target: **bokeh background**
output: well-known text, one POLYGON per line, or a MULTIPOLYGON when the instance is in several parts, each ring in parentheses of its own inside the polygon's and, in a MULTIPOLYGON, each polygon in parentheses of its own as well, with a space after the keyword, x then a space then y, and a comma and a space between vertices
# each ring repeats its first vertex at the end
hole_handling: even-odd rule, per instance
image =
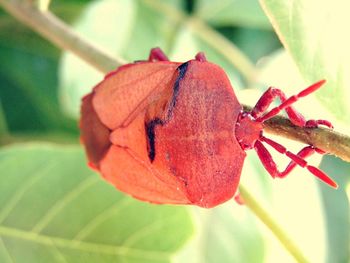
MULTIPOLYGON (((211 210, 189 207, 151 205, 134 200, 116 191, 96 174, 87 168, 85 157, 79 142, 78 120, 81 97, 103 78, 102 74, 71 53, 57 48, 13 18, 0 8, 0 258, 0 262, 221 262, 296 262, 271 233, 247 207, 237 205, 233 200, 211 210)), ((308 118, 325 118, 331 120, 337 130, 349 135, 350 108, 349 103, 350 58, 348 28, 350 17, 347 13, 350 7, 347 0, 321 1, 226 0, 222 1, 196 0, 189 1, 171 0, 52 0, 50 10, 84 36, 110 53, 129 61, 147 58, 150 48, 160 46, 172 60, 183 61, 191 59, 199 51, 204 51, 208 59, 222 66, 227 73, 238 97, 244 104, 253 105, 268 86, 280 87, 289 95, 294 94, 319 79, 327 79, 326 87, 297 103, 296 107, 308 118)), ((309 162, 320 167, 336 180, 341 187, 336 191, 319 182, 309 173, 298 168, 285 180, 273 180, 263 168, 255 153, 250 152, 242 174, 242 183, 297 244, 311 262, 350 263, 350 165, 333 156, 314 156, 309 162)), ((272 137, 294 151, 298 151, 303 145, 277 137, 272 137)), ((276 154, 275 158, 281 168, 289 161, 276 154)))

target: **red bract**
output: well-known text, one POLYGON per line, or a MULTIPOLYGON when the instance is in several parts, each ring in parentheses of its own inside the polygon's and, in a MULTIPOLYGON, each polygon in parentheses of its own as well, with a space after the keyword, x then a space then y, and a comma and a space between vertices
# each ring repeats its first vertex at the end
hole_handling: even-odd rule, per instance
POLYGON ((153 49, 148 60, 124 65, 108 75, 83 99, 81 123, 82 139, 91 166, 100 172, 106 180, 122 191, 139 199, 155 203, 192 204, 204 207, 212 207, 222 203, 231 198, 237 190, 244 160, 246 156, 245 150, 255 149, 266 170, 274 177, 284 177, 297 165, 307 168, 310 172, 331 186, 336 187, 336 183, 318 168, 308 165, 304 158, 315 152, 324 153, 309 144, 297 154, 292 153, 279 144, 263 136, 263 122, 285 109, 291 121, 297 126, 315 127, 320 124, 333 127, 327 120, 306 120, 290 106, 299 99, 318 89, 325 81, 317 82, 293 97, 287 98, 281 90, 270 87, 262 96, 251 112, 244 112, 236 97, 225 72, 218 66, 207 61, 203 53, 199 53, 195 59, 184 63, 170 62, 160 49, 153 49), (263 143, 268 144, 292 160, 284 171, 280 172, 263 143), (268 107, 277 96, 283 103, 267 112, 268 107))

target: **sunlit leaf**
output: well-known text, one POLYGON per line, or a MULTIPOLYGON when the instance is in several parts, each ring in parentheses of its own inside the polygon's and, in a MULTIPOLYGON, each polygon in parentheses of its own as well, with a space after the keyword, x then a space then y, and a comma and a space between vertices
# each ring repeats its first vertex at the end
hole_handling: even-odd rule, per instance
POLYGON ((217 26, 241 26, 246 27, 265 28, 265 29, 271 27, 266 16, 263 12, 257 1, 253 0, 224 0, 219 2, 208 0, 200 0, 196 2, 196 13, 199 17, 208 22, 217 26))
POLYGON ((332 175, 339 185, 339 189, 336 191, 320 184, 325 211, 325 215, 327 226, 328 244, 329 248, 328 252, 327 262, 348 262, 350 258, 350 232, 346 230, 350 229, 350 204, 346 194, 346 189, 350 184, 350 165, 339 159, 331 156, 327 156, 323 160, 320 166, 321 169, 332 175))
POLYGON ((350 81, 350 48, 350 40, 346 33, 350 22, 350 16, 347 14, 350 7, 350 2, 346 0, 340 0, 335 2, 311 0, 310 1, 296 0, 287 1, 265 0, 260 0, 265 11, 278 34, 283 44, 290 53, 303 76, 308 82, 312 82, 322 79, 326 79, 327 83, 325 88, 318 92, 317 96, 322 103, 327 106, 334 115, 340 120, 346 122, 350 122, 350 107, 348 102, 350 81))
POLYGON ((261 262, 264 257, 265 251, 264 239, 259 229, 256 224, 256 219, 252 213, 244 206, 239 205, 233 200, 231 200, 225 204, 210 211, 197 211, 203 225, 202 233, 198 248, 202 252, 198 259, 199 259, 198 263, 234 262, 241 263, 247 262, 256 263, 261 262), (254 254, 250 252, 254 250, 254 254))
POLYGON ((185 208, 170 206, 158 206, 137 201, 120 193, 87 168, 85 164, 85 158, 80 147, 59 147, 51 145, 25 145, 3 148, 0 152, 0 256, 1 262, 85 262, 169 262, 178 249, 182 246, 192 233, 192 226, 190 218, 185 208))
MULTIPOLYGON (((313 82, 305 81, 289 53, 282 49, 280 49, 261 60, 259 64, 259 72, 257 80, 261 93, 271 86, 281 89, 287 96, 291 96, 299 92, 308 86, 313 82)), ((328 88, 324 85, 321 89, 297 101, 294 106, 301 113, 308 119, 320 119, 318 118, 328 119, 333 122, 336 128, 338 128, 338 122, 331 113, 329 107, 321 103, 317 100, 317 95, 322 92, 322 90, 328 88)), ((249 104, 253 105, 255 103, 251 102, 249 104)), ((280 101, 276 99, 278 104, 280 101)))

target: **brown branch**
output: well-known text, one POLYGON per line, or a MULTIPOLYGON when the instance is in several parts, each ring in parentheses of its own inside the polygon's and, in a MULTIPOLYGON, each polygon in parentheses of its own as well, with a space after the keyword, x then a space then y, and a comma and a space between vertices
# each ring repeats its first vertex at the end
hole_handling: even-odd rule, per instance
POLYGON ((350 137, 329 129, 320 127, 316 128, 308 128, 298 127, 294 125, 287 119, 278 115, 277 117, 267 121, 265 124, 265 131, 269 133, 274 134, 288 138, 294 140, 313 145, 318 148, 326 152, 334 155, 340 158, 345 161, 350 162, 350 137))
MULTIPOLYGON (((269 120, 264 123, 264 131, 273 134, 297 141, 307 144, 313 145, 318 148, 328 153, 336 156, 340 158, 345 161, 350 162, 350 137, 347 136, 327 128, 320 127, 316 128, 311 128, 299 127, 292 124, 287 118, 281 116, 277 116, 269 120)), ((248 106, 244 106, 244 110, 249 111, 252 109, 248 106)))
MULTIPOLYGON (((75 32, 68 26, 50 12, 43 12, 38 9, 28 1, 20 0, 0 0, 0 4, 11 14, 26 25, 27 25, 40 34, 51 41, 59 47, 71 51, 102 72, 106 73, 125 63, 122 59, 116 59, 106 53, 97 47, 91 44, 75 32)), ((350 162, 350 138, 344 135, 328 129, 322 128, 303 128, 292 125, 288 119, 278 116, 270 120, 265 123, 265 131, 274 134, 279 135, 294 140, 313 145, 329 153, 337 156, 345 161, 350 162)), ((195 29, 205 31, 202 24, 198 25, 198 21, 196 19, 195 29)))

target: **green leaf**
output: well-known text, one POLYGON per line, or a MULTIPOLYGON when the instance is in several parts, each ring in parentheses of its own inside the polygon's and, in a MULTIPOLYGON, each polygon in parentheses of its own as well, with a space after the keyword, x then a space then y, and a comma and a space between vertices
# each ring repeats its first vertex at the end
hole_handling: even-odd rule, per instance
POLYGON ((3 114, 6 119, 9 132, 14 133, 42 133, 55 132, 77 134, 77 128, 76 121, 66 118, 61 111, 59 107, 57 92, 57 68, 59 52, 56 48, 7 14, 0 10, 0 59, 1 63, 0 72, 0 80, 1 84, 0 95, 3 110, 3 114))
POLYGON ((31 51, 22 49, 18 46, 10 47, 0 41, 0 59, 1 63, 0 74, 0 78, 2 85, 0 92, 0 96, 6 119, 8 124, 9 130, 14 132, 33 131, 46 131, 51 130, 72 131, 76 131, 76 123, 64 117, 59 108, 56 92, 57 84, 57 78, 56 74, 57 66, 57 61, 50 57, 43 50, 42 54, 35 54, 31 51))
POLYGON ((274 31, 268 30, 262 30, 254 28, 239 28, 225 27, 223 28, 219 28, 219 32, 229 39, 245 54, 254 62, 256 63, 276 49, 280 48, 281 44, 274 31))
POLYGON ((318 99, 340 120, 346 122, 350 122, 350 105, 348 101, 349 97, 350 75, 350 40, 347 35, 350 18, 348 11, 350 7, 350 2, 346 0, 340 0, 335 2, 311 0, 307 1, 301 0, 282 1, 270 0, 261 0, 261 3, 272 24, 277 32, 285 48, 289 51, 303 76, 305 80, 311 83, 321 79, 326 79, 328 84, 317 93, 318 99))
POLYGON ((209 0, 198 0, 196 2, 195 9, 196 13, 195 14, 204 20, 216 26, 235 26, 250 27, 266 29, 270 28, 271 26, 261 8, 256 0, 225 0, 220 2, 209 0))
POLYGON ((4 111, 2 107, 1 98, 0 101, 0 143, 1 141, 2 136, 6 136, 8 132, 7 121, 6 122, 4 111))
POLYGON ((188 246, 191 250, 186 250, 176 258, 176 262, 206 263, 227 262, 246 263, 244 262, 257 263, 261 263, 265 255, 265 246, 263 236, 256 223, 256 219, 252 213, 244 206, 240 206, 231 200, 224 204, 209 210, 197 208, 192 209, 196 215, 199 232, 198 237, 188 246))
MULTIPOLYGON (((271 86, 281 89, 288 97, 298 93, 312 83, 304 80, 289 53, 284 50, 286 49, 281 49, 266 56, 260 64, 259 73, 257 79, 257 83, 261 89, 260 93, 255 99, 249 98, 248 104, 253 105, 267 88, 271 86)), ((320 103, 316 98, 316 95, 322 90, 319 90, 299 100, 295 104, 295 108, 307 119, 318 119, 322 118, 331 120, 338 129, 338 123, 334 120, 334 116, 330 114, 329 109, 320 103)), ((280 101, 276 99, 276 106, 280 101)))
POLYGON ((0 151, 0 261, 5 263, 10 262, 85 262, 168 262, 192 234, 192 226, 190 218, 186 209, 181 207, 152 205, 135 200, 119 192, 86 167, 84 155, 79 147, 59 147, 51 145, 21 145, 5 148, 0 151))
POLYGON ((327 258, 327 262, 349 262, 350 258, 350 232, 345 230, 350 229, 350 205, 346 193, 346 187, 350 185, 350 164, 343 161, 335 157, 329 156, 325 156, 321 164, 320 168, 329 174, 331 174, 340 187, 337 191, 335 191, 324 185, 320 185, 323 202, 325 209, 325 215, 327 227, 328 242, 329 252, 327 258))

